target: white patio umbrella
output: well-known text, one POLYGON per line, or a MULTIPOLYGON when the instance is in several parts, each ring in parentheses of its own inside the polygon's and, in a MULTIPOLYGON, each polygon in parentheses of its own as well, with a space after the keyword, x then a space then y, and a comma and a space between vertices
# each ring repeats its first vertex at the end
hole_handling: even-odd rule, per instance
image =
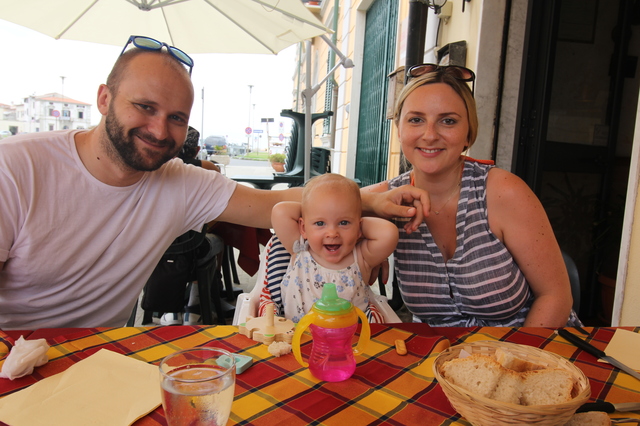
POLYGON ((0 0, 0 18, 32 29, 58 39, 68 39, 123 46, 130 35, 145 35, 177 47, 189 54, 200 53, 261 53, 274 54, 295 43, 330 32, 299 0, 44 0, 0 0))
MULTIPOLYGON (((0 0, 0 18, 32 29, 58 39, 67 39, 123 46, 131 34, 151 37, 179 48, 188 54, 203 53, 261 53, 274 54, 297 42, 321 36, 342 59, 315 88, 311 86, 310 73, 307 73, 306 89, 302 93, 305 100, 305 180, 310 178, 311 126, 311 98, 338 66, 352 67, 354 62, 343 56, 324 34, 331 32, 304 5, 301 0, 0 0)), ((307 56, 307 68, 311 69, 311 55, 307 56)))

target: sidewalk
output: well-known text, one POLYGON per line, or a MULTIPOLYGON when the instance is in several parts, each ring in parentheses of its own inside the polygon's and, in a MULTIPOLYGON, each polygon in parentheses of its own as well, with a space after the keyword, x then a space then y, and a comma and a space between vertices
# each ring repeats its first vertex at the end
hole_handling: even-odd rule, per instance
POLYGON ((230 162, 226 167, 226 176, 230 178, 234 176, 271 176, 275 172, 268 161, 249 160, 245 160, 234 158, 232 158, 230 162))

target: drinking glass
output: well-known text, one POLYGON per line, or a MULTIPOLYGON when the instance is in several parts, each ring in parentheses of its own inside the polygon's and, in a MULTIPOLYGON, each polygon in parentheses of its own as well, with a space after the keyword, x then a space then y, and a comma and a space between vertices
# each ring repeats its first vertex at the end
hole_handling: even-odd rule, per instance
POLYGON ((232 354, 223 349, 206 347, 180 350, 164 358, 160 364, 160 375, 162 391, 162 401, 168 426, 181 426, 185 425, 196 426, 225 426, 228 420, 234 396, 236 369, 235 360, 232 354))

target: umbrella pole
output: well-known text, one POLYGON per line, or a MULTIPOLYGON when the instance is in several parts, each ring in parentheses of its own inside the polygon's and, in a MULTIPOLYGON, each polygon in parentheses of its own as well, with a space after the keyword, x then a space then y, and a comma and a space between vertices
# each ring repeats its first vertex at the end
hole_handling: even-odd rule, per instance
POLYGON ((311 68, 312 64, 311 55, 311 39, 306 40, 306 74, 305 78, 306 82, 306 86, 303 91, 303 95, 305 104, 305 137, 304 180, 305 184, 309 180, 311 167, 310 157, 312 142, 312 118, 311 99, 314 93, 311 83, 311 68))
POLYGON ((340 60, 316 86, 312 87, 311 82, 311 68, 312 64, 311 55, 311 40, 306 40, 306 86, 302 93, 305 104, 305 143, 304 182, 308 181, 310 177, 311 164, 310 163, 313 132, 312 131, 312 118, 311 99, 328 78, 330 78, 338 67, 342 66, 346 69, 355 67, 353 61, 345 56, 331 40, 325 35, 320 36, 338 56, 340 60))

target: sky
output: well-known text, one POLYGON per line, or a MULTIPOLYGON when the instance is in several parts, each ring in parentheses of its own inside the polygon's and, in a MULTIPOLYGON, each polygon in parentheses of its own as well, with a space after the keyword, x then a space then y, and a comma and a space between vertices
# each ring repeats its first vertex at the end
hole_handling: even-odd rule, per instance
MULTIPOLYGON (((284 129, 288 128, 290 121, 280 117, 280 110, 292 108, 293 75, 296 68, 295 52, 297 48, 295 44, 276 55, 222 54, 193 54, 194 66, 192 75, 195 97, 190 119, 190 124, 206 136, 213 135, 225 135, 231 143, 243 143, 247 141, 245 130, 249 125, 255 129, 266 131, 265 125, 260 122, 262 118, 275 118, 268 130, 272 136, 280 131, 279 123, 284 122, 284 129), (204 88, 204 122, 202 94, 204 88), (253 86, 250 97, 249 85, 253 86)), ((57 40, 22 26, 0 19, 0 40, 4 40, 0 65, 0 104, 21 104, 25 96, 57 92, 76 100, 92 104, 92 124, 97 124, 101 116, 95 105, 98 87, 106 78, 126 41, 120 47, 68 40, 57 40)))

